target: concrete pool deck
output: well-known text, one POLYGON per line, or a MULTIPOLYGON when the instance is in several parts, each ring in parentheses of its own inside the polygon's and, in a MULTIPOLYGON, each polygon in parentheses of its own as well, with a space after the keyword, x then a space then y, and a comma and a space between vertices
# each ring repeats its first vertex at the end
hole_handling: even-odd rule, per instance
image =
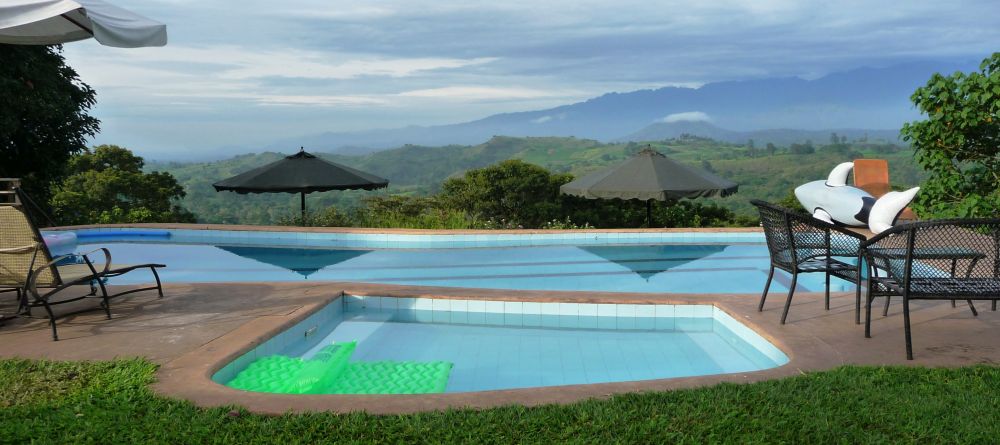
MULTIPOLYGON (((141 293, 112 303, 113 318, 108 321, 100 310, 58 320, 61 341, 52 342, 46 319, 13 319, 0 328, 0 356, 76 360, 91 360, 141 356, 161 365, 154 388, 161 395, 189 400, 201 406, 240 405, 262 413, 325 410, 343 412, 363 410, 374 413, 400 413, 463 407, 479 408, 512 404, 534 405, 570 402, 628 392, 663 390, 708 385, 721 382, 749 382, 795 375, 804 372, 829 369, 843 364, 882 365, 953 366, 1000 363, 1000 353, 995 340, 1000 324, 1000 312, 990 311, 987 304, 979 304, 980 316, 974 317, 964 303, 953 309, 947 301, 916 301, 911 303, 915 360, 905 361, 902 319, 898 300, 890 309, 889 317, 881 317, 881 300, 876 301, 879 310, 873 314, 872 339, 864 339, 863 326, 854 324, 854 293, 834 293, 830 311, 823 310, 822 293, 797 293, 786 325, 778 324, 785 293, 771 292, 763 314, 755 310, 759 295, 701 295, 510 291, 326 282, 304 283, 167 284, 164 299, 157 299, 154 293, 141 293), (253 393, 236 390, 211 382, 210 375, 230 360, 341 294, 411 297, 460 298, 549 302, 714 304, 770 340, 790 357, 788 365, 756 372, 655 380, 446 394, 375 396, 339 395, 288 395, 253 393)), ((0 299, 0 313, 12 313, 16 305, 13 298, 0 299)))

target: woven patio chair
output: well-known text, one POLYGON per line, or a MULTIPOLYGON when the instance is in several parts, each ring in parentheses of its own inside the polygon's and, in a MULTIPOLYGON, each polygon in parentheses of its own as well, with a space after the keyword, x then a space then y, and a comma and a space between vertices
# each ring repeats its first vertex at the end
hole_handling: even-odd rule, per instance
POLYGON ((906 353, 908 359, 913 360, 910 319, 910 300, 967 300, 975 316, 977 314, 971 300, 990 300, 995 304, 1000 297, 1000 219, 971 219, 967 220, 939 220, 903 224, 885 231, 862 244, 863 255, 871 266, 866 305, 865 336, 870 338, 871 306, 875 297, 884 296, 888 298, 898 296, 902 298, 906 353))
POLYGON ((14 204, 0 204, 0 276, 0 286, 17 289, 19 301, 18 313, 29 315, 32 308, 41 307, 46 311, 54 340, 58 340, 56 322, 57 318, 95 309, 103 309, 110 320, 110 303, 113 298, 145 290, 157 290, 159 297, 163 296, 161 282, 156 269, 166 266, 162 264, 112 265, 110 251, 104 247, 84 254, 68 255, 53 258, 38 230, 29 217, 22 206, 14 204), (106 279, 122 275, 137 269, 149 269, 153 275, 155 286, 134 288, 110 295, 105 283, 106 279), (58 315, 54 314, 52 307, 88 298, 101 299, 97 308, 88 308, 58 315), (98 252, 103 254, 103 264, 99 269, 91 259, 91 255, 98 252), (89 287, 87 294, 72 293, 68 289, 77 289, 82 286, 89 287), (68 259, 78 260, 66 265, 68 259))
POLYGON ((791 273, 791 282, 781 318, 781 324, 785 324, 790 306, 796 287, 798 275, 802 273, 825 273, 825 309, 830 310, 830 277, 834 276, 854 283, 856 287, 855 316, 856 323, 860 325, 860 313, 861 299, 860 292, 861 266, 859 246, 866 239, 861 235, 814 218, 808 215, 758 200, 754 200, 750 202, 758 209, 770 257, 770 267, 767 281, 758 306, 758 311, 762 311, 776 268, 791 273), (843 259, 851 258, 856 262, 853 264, 843 259))

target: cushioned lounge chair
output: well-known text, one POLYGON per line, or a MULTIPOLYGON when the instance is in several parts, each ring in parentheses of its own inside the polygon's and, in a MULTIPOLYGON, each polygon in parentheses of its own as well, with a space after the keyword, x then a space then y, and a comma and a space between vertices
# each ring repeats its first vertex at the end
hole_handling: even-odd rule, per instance
POLYGON ((791 273, 791 282, 781 318, 781 324, 785 323, 796 286, 798 275, 802 273, 825 273, 825 309, 830 310, 830 277, 834 276, 856 284, 855 321, 860 324, 860 311, 861 301, 860 292, 861 266, 859 246, 866 239, 861 235, 817 219, 809 215, 797 212, 759 200, 754 200, 750 202, 758 208, 770 257, 770 268, 768 278, 758 306, 758 311, 762 311, 776 268, 791 273), (843 260, 848 258, 855 259, 853 264, 843 260))
POLYGON ((971 309, 977 314, 971 300, 986 300, 996 302, 1000 297, 1000 219, 977 219, 973 220, 940 220, 903 224, 885 231, 862 244, 863 253, 871 267, 866 304, 865 336, 870 337, 871 306, 875 297, 883 296, 887 298, 897 296, 902 297, 906 352, 907 359, 913 359, 910 320, 910 300, 967 300, 971 309))
POLYGON ((0 286, 16 290, 19 301, 18 313, 30 314, 32 308, 42 307, 47 313, 54 341, 59 339, 55 319, 80 312, 98 309, 91 308, 55 315, 51 307, 90 298, 101 300, 98 308, 104 310, 108 318, 111 318, 110 303, 113 298, 141 291, 156 290, 161 299, 163 295, 161 284, 156 268, 166 267, 162 264, 112 265, 110 252, 105 247, 80 255, 69 255, 53 258, 38 230, 29 217, 22 206, 14 204, 0 204, 0 276, 0 286), (134 288, 110 295, 104 280, 138 269, 149 269, 155 281, 155 286, 134 288), (96 267, 90 256, 97 252, 103 253, 103 265, 96 267), (79 295, 81 285, 89 288, 87 294, 79 295))

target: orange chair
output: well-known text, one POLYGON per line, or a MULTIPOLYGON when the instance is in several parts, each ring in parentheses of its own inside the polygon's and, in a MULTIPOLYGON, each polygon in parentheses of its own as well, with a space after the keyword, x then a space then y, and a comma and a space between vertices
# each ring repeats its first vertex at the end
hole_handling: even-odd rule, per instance
MULTIPOLYGON (((856 159, 854 162, 854 185, 859 188, 867 192, 877 199, 891 191, 889 180, 889 172, 887 160, 881 159, 856 159)), ((899 217, 900 220, 916 220, 917 218, 913 211, 908 207, 903 210, 899 217)))

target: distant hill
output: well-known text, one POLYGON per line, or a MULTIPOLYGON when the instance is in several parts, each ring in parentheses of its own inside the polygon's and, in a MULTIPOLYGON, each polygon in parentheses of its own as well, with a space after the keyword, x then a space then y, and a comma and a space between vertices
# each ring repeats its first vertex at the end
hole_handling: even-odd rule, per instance
MULTIPOLYGON (((436 192, 445 179, 504 160, 514 158, 542 166, 553 171, 582 175, 611 164, 621 162, 647 144, 632 142, 604 143, 588 139, 548 137, 495 137, 484 143, 469 146, 455 145, 436 147, 409 145, 359 156, 317 153, 323 157, 385 177, 391 182, 388 190, 369 192, 357 191, 314 193, 307 198, 309 208, 316 210, 331 206, 344 209, 357 205, 363 196, 392 194, 411 194, 424 195, 436 192)), ((781 151, 772 156, 767 155, 760 144, 753 157, 744 145, 696 137, 648 142, 655 148, 677 160, 696 167, 709 169, 740 184, 740 193, 715 201, 740 213, 751 214, 750 198, 777 200, 784 198, 797 185, 807 181, 825 178, 832 166, 851 158, 853 152, 889 160, 894 185, 915 185, 923 178, 909 149, 883 145, 857 143, 835 150, 820 146, 815 154, 794 155, 781 151)), ((171 172, 184 187, 187 194, 181 205, 195 213, 201 222, 261 224, 274 223, 278 218, 298 212, 298 196, 291 194, 240 195, 229 192, 214 192, 211 183, 281 158, 278 152, 242 155, 219 161, 196 163, 149 162, 145 169, 171 172)), ((817 138, 817 144, 825 143, 825 139, 817 138)))
POLYGON ((785 129, 776 129, 745 131, 734 131, 720 128, 708 122, 690 121, 682 121, 667 123, 663 122, 650 125, 634 133, 617 139, 617 141, 644 141, 676 138, 686 134, 709 138, 721 141, 743 144, 752 139, 756 144, 761 146, 772 143, 778 146, 787 146, 793 143, 801 143, 808 141, 823 143, 828 141, 832 132, 845 137, 849 140, 865 140, 875 142, 901 143, 898 130, 846 129, 805 130, 785 129))
MULTIPOLYGON (((969 68, 956 63, 926 62, 904 64, 881 68, 864 68, 833 74, 810 80, 793 77, 710 83, 698 88, 670 87, 621 93, 609 93, 586 101, 543 110, 499 114, 468 122, 436 126, 420 126, 352 132, 327 132, 285 139, 266 146, 268 150, 287 150, 291 147, 305 146, 317 151, 359 154, 409 144, 431 146, 480 144, 495 135, 516 136, 572 136, 603 141, 619 140, 668 119, 695 112, 712 125, 739 132, 784 128, 795 130, 768 130, 767 136, 783 144, 821 138, 810 133, 794 133, 798 130, 814 131, 827 137, 831 131, 844 132, 853 137, 865 133, 891 138, 883 129, 898 129, 905 122, 919 117, 908 100, 917 87, 924 85, 933 73, 969 68)), ((700 134, 725 140, 743 139, 742 135, 731 138, 724 134, 700 134)))

